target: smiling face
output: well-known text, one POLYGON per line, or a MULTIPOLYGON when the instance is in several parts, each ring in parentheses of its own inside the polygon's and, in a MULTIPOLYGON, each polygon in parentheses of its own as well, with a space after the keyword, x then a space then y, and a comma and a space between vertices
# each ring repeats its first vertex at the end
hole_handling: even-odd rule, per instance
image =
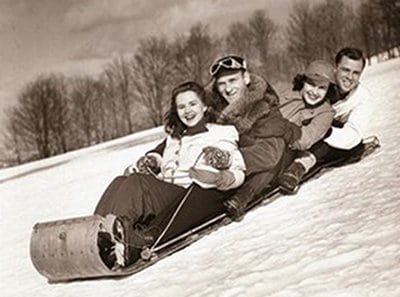
POLYGON ((345 93, 350 91, 356 87, 359 82, 360 77, 363 69, 363 59, 358 60, 354 60, 347 57, 348 56, 343 56, 336 66, 335 76, 336 82, 339 88, 341 93, 345 93))
POLYGON ((249 75, 247 71, 244 72, 240 70, 232 74, 223 75, 216 80, 216 87, 218 91, 222 96, 229 104, 240 99, 244 97, 245 92, 250 81, 249 75))
POLYGON ((328 90, 330 82, 326 81, 322 81, 317 83, 311 82, 313 81, 307 81, 309 82, 304 82, 304 86, 303 87, 300 91, 300 93, 304 101, 309 105, 313 106, 318 104, 323 101, 328 90))
POLYGON ((176 103, 177 113, 179 118, 182 122, 184 124, 188 127, 194 127, 203 119, 205 111, 207 110, 207 108, 196 93, 192 91, 184 91, 186 92, 179 93, 176 97, 176 103))

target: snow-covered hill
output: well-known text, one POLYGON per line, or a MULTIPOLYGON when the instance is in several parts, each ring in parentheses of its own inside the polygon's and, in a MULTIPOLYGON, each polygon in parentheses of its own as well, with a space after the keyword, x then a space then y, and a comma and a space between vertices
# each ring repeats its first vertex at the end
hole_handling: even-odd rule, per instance
POLYGON ((141 144, 139 138, 134 135, 110 143, 17 167, 0 170, 0 237, 0 295, 5 297, 18 296, 152 296, 199 296, 340 297, 400 297, 400 196, 398 192, 400 181, 400 159, 398 155, 400 143, 400 58, 368 68, 362 79, 375 96, 370 108, 374 110, 373 116, 365 120, 370 122, 369 134, 379 135, 382 146, 381 150, 359 163, 334 170, 304 185, 297 195, 284 197, 268 205, 249 212, 241 223, 233 223, 206 237, 178 253, 135 275, 121 280, 100 280, 51 285, 32 266, 29 255, 29 243, 32 226, 37 222, 91 214, 103 190, 115 176, 157 142, 158 132, 149 132, 152 142, 141 144))

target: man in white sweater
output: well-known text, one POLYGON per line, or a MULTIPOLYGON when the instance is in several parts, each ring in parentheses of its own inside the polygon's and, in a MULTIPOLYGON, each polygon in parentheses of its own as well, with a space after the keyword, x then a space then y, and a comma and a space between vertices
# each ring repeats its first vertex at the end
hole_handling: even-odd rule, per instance
POLYGON ((349 47, 345 47, 338 52, 335 58, 335 74, 336 86, 328 96, 335 112, 334 120, 331 128, 328 132, 324 139, 317 143, 300 158, 289 167, 279 179, 280 186, 286 193, 294 193, 298 190, 300 181, 307 172, 314 166, 338 160, 345 160, 364 148, 362 142, 366 125, 369 121, 369 117, 370 111, 367 103, 371 98, 371 94, 365 87, 360 84, 360 78, 365 66, 366 61, 361 50, 349 47))

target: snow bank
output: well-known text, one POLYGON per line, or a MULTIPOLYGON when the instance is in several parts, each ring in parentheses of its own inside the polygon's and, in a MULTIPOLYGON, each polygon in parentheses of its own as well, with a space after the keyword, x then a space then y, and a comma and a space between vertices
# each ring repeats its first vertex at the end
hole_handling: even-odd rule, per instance
POLYGON ((297 195, 284 197, 267 206, 261 207, 247 214, 242 223, 233 223, 206 237, 180 252, 133 276, 119 280, 100 280, 51 285, 34 270, 29 257, 29 242, 32 225, 37 222, 90 214, 103 191, 112 179, 147 150, 155 145, 158 141, 132 146, 131 138, 117 140, 113 145, 105 144, 54 158, 0 171, 1 210, 0 287, 1 296, 106 296, 214 296, 231 297, 235 296, 306 297, 396 297, 400 296, 400 201, 398 192, 400 160, 397 155, 399 144, 400 114, 400 58, 367 68, 363 80, 375 96, 370 108, 374 110, 372 118, 364 120, 371 122, 369 133, 378 135, 382 144, 381 150, 359 163, 334 170, 304 185, 297 195))

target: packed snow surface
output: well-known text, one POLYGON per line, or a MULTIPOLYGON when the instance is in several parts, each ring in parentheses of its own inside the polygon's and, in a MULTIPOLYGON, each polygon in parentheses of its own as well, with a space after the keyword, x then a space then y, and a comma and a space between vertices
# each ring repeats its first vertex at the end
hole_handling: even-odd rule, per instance
POLYGON ((1 234, 0 257, 0 295, 4 297, 15 296, 109 296, 189 296, 193 297, 208 296, 231 297, 235 296, 270 297, 400 297, 400 196, 398 192, 400 181, 400 159, 398 155, 400 144, 400 58, 366 68, 362 79, 373 94, 374 101, 369 103, 374 115, 364 120, 370 123, 368 135, 378 135, 382 145, 381 149, 358 163, 333 170, 305 184, 296 195, 284 197, 248 213, 242 222, 228 225, 136 275, 117 280, 98 280, 51 284, 33 268, 29 255, 29 245, 32 228, 35 223, 91 214, 100 196, 112 179, 129 164, 158 142, 159 130, 129 136, 112 142, 13 168, 0 170, 0 227, 1 234), (158 136, 144 143, 138 141, 147 134, 158 136))

